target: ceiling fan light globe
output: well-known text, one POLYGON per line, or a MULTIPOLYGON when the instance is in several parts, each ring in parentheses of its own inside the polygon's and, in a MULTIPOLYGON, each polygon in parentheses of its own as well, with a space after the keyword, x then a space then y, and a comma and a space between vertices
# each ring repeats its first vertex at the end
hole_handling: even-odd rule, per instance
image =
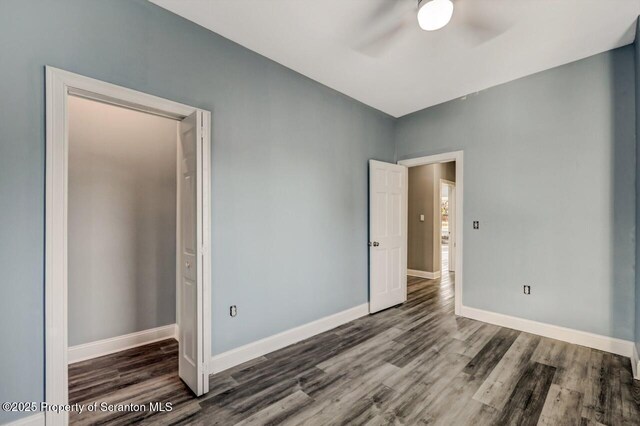
POLYGON ((434 31, 442 28, 448 24, 451 19, 453 12, 453 3, 449 0, 424 0, 419 4, 418 17, 419 26, 424 30, 429 31, 434 31))

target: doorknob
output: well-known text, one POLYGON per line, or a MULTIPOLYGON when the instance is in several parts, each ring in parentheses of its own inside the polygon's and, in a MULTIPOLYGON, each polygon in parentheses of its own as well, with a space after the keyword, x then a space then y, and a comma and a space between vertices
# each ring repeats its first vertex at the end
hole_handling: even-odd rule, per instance
POLYGON ((189 269, 191 268, 191 263, 188 261, 186 261, 185 264, 186 268, 189 269))
POLYGON ((380 246, 379 245, 379 242, 373 242, 373 246, 376 247, 380 246))

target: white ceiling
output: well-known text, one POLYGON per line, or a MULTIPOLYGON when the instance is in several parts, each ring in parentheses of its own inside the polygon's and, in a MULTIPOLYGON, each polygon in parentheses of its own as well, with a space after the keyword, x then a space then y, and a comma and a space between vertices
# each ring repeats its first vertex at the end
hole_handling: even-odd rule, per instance
POLYGON ((340 92, 396 117, 547 69, 631 43, 635 35, 635 22, 640 12, 640 0, 454 0, 454 17, 448 26, 436 32, 421 31, 415 18, 417 0, 149 0, 167 9, 340 92), (365 47, 369 41, 392 30, 398 22, 406 24, 391 43, 365 47))

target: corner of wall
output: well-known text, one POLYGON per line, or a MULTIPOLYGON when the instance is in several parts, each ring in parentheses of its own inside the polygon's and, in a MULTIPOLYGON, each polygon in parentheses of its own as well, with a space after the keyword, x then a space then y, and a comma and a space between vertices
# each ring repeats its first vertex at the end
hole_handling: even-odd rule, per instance
POLYGON ((635 357, 632 361, 634 372, 634 377, 638 378, 636 369, 638 360, 638 346, 640 346, 640 275, 637 268, 640 264, 640 252, 637 245, 640 240, 640 230, 638 224, 638 214, 640 211, 640 174, 638 166, 640 163, 640 151, 638 148, 638 143, 640 139, 640 43, 639 37, 640 31, 640 18, 636 20, 636 34, 634 43, 635 87, 635 106, 636 118, 635 122, 636 152, 636 161, 635 168, 636 178, 635 182, 636 186, 635 191, 636 202, 635 227, 635 266, 634 270, 635 278, 635 309, 634 316, 635 320, 634 325, 635 357))
POLYGON ((399 161, 398 156, 397 136, 398 124, 399 118, 393 118, 392 135, 392 142, 394 153, 393 163, 397 163, 399 161))
POLYGON ((638 349, 640 345, 636 342, 634 345, 633 352, 631 359, 632 370, 633 374, 633 378, 637 380, 640 380, 640 362, 639 349, 638 349))

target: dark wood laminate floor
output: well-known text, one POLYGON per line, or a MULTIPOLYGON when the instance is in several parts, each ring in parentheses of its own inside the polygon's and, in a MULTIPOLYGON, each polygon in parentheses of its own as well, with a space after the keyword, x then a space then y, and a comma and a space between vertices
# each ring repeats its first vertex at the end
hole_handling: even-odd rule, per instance
POLYGON ((175 409, 169 413, 95 413, 71 414, 73 424, 127 424, 132 423, 222 425, 282 424, 291 425, 363 424, 520 425, 640 425, 640 383, 633 381, 629 359, 603 352, 454 316, 452 276, 446 274, 442 280, 409 279, 409 299, 404 305, 365 317, 211 377, 211 393, 196 399, 177 377, 177 342, 169 340, 70 366, 70 402, 145 403, 151 401, 172 401, 175 409))

